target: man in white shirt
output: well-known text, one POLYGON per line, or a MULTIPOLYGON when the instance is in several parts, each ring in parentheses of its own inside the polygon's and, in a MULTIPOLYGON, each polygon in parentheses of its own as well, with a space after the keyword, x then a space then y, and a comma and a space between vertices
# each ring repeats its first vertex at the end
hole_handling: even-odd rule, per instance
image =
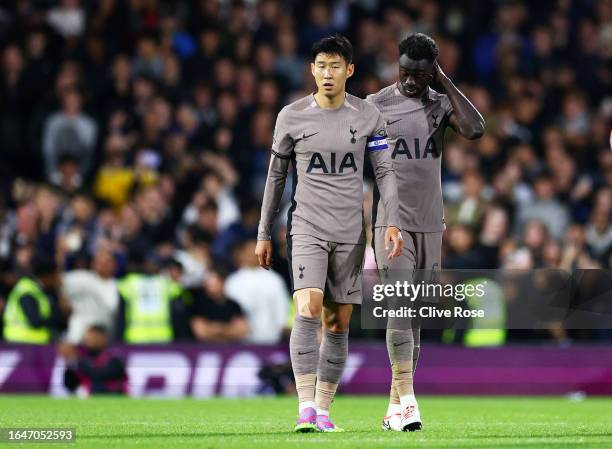
POLYGON ((246 315, 251 332, 246 340, 251 343, 262 344, 273 344, 279 342, 288 319, 290 295, 282 277, 277 273, 271 270, 266 270, 260 267, 255 252, 256 240, 252 239, 244 242, 236 252, 236 261, 239 269, 227 278, 225 286, 225 294, 239 303, 246 315))
POLYGON ((116 263, 113 255, 109 250, 101 249, 95 255, 91 264, 91 270, 76 270, 65 273, 62 282, 62 294, 69 302, 72 308, 72 312, 69 318, 66 340, 70 343, 77 344, 81 343, 86 330, 92 325, 99 324, 111 330, 113 326, 118 303, 118 294, 115 280, 113 276, 116 268, 116 263))

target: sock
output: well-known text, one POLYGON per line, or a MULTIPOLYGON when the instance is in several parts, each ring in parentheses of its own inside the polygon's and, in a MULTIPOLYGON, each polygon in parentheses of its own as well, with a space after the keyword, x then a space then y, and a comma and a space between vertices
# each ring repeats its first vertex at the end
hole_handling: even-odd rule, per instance
POLYGON ((348 333, 334 333, 324 329, 320 350, 315 400, 318 409, 329 410, 334 397, 343 371, 345 366, 348 353, 348 333))
POLYGON ((328 409, 318 408, 315 410, 317 411, 317 415, 329 416, 329 411, 328 409))
POLYGON ((409 395, 400 396, 401 405, 401 409, 403 409, 411 405, 417 405, 417 402, 414 394, 407 394, 409 395))
POLYGON ((330 407, 336 392, 338 384, 336 383, 325 382, 318 379, 317 380, 315 399, 315 402, 317 410, 317 414, 323 414, 328 416, 330 407), (320 410, 323 413, 319 413, 320 410))
POLYGON ((305 401, 299 403, 299 413, 301 414, 304 409, 309 408, 315 408, 315 404, 314 401, 305 401))
POLYGON ((389 397, 389 402, 387 412, 387 416, 397 413, 401 413, 400 399, 399 395, 395 386, 395 382, 392 375, 389 397))
MULTIPOLYGON (((404 402, 402 402, 402 397, 407 398, 411 395, 414 396, 412 370, 414 341, 412 330, 407 330, 387 329, 386 336, 387 345, 392 371, 392 385, 396 390, 399 397, 399 401, 404 407, 404 402)), ((398 399, 393 397, 394 392, 391 392, 392 398, 396 400, 398 399)))
POLYGON ((321 325, 321 319, 305 317, 300 315, 296 315, 289 342, 292 367, 294 372, 299 403, 308 402, 313 402, 315 395, 315 385, 317 365, 319 358, 319 346, 317 340, 317 332, 321 325))
POLYGON ((389 403, 387 411, 386 416, 392 416, 392 415, 401 413, 402 409, 402 407, 400 403, 389 403))

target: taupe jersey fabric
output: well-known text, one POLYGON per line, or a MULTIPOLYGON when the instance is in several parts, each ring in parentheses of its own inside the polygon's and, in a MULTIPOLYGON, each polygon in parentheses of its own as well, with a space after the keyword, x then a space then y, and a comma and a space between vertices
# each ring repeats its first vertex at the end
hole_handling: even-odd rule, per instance
POLYGON ((365 152, 369 154, 372 163, 382 199, 389 213, 388 225, 399 226, 397 187, 387 144, 385 126, 381 113, 371 104, 347 93, 343 106, 332 110, 319 108, 312 94, 283 108, 277 118, 269 170, 264 195, 258 235, 258 240, 269 240, 272 224, 278 209, 290 160, 294 169, 292 202, 288 220, 288 231, 291 235, 304 234, 332 242, 357 244, 364 243, 363 204, 363 171, 365 152))
MULTIPOLYGON (((448 97, 429 88, 424 98, 410 98, 402 95, 395 83, 367 97, 366 101, 375 105, 384 116, 388 135, 388 143, 397 180, 401 223, 403 229, 415 232, 439 232, 445 230, 441 182, 441 158, 444 142, 444 132, 453 109, 448 97)), ((375 227, 385 226, 388 220, 384 205, 380 201, 379 191, 375 190, 372 216, 375 227)))

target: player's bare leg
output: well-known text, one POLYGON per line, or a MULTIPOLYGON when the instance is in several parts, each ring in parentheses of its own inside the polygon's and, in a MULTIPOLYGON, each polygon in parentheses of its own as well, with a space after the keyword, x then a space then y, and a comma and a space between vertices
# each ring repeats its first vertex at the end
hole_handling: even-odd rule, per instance
POLYGON ((320 319, 323 301, 323 291, 315 288, 308 288, 295 291, 294 296, 296 315, 290 338, 290 354, 295 378, 299 404, 299 416, 294 431, 299 432, 315 432, 319 430, 317 426, 315 398, 315 387, 319 357, 319 345, 317 336, 321 326, 320 319))
POLYGON ((333 303, 323 309, 323 322, 324 326, 319 358, 315 399, 317 410, 317 425, 322 432, 337 432, 342 430, 334 425, 329 418, 330 408, 345 366, 348 353, 348 335, 350 318, 352 313, 353 304, 343 304, 333 303))

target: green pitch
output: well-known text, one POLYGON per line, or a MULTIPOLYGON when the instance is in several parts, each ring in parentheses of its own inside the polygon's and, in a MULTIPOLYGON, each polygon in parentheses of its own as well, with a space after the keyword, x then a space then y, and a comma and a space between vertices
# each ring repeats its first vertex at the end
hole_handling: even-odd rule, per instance
POLYGON ((125 448, 196 448, 245 449, 268 448, 333 449, 356 448, 472 448, 612 448, 612 399, 588 399, 577 403, 563 398, 530 398, 420 397, 420 407, 424 422, 424 431, 417 433, 384 432, 380 430, 380 421, 386 408, 386 397, 340 397, 334 402, 333 417, 347 432, 340 434, 295 434, 291 433, 296 415, 296 402, 293 398, 234 400, 221 399, 207 400, 143 400, 107 398, 55 400, 37 396, 1 396, 0 401, 0 427, 76 427, 77 441, 74 445, 25 444, 18 447, 125 448))

